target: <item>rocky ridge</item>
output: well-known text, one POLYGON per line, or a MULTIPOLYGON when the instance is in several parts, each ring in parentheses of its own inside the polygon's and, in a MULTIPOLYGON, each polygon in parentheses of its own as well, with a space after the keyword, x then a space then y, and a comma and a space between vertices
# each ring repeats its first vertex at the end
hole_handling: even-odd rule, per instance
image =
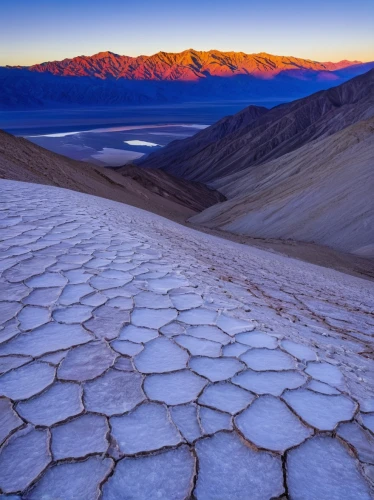
POLYGON ((179 53, 159 52, 150 56, 131 57, 124 55, 119 55, 109 51, 96 54, 92 56, 83 56, 33 65, 28 68, 32 72, 48 73, 60 76, 88 76, 102 79, 106 78, 144 80, 174 80, 191 81, 212 76, 224 77, 238 75, 251 75, 263 78, 271 78, 283 71, 304 70, 323 72, 329 72, 343 69, 347 67, 360 65, 362 61, 321 62, 292 57, 274 55, 265 53, 253 54, 247 54, 242 52, 200 51, 189 49, 179 53))

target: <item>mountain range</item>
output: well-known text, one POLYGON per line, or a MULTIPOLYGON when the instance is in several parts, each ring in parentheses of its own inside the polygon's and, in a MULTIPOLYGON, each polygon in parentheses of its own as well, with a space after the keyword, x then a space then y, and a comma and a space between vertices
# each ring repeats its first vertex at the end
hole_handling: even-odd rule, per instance
POLYGON ((161 104, 197 101, 248 100, 271 100, 285 101, 304 96, 321 89, 325 89, 343 82, 374 67, 374 63, 363 63, 359 61, 320 62, 285 56, 278 56, 265 53, 247 54, 240 52, 222 52, 215 50, 204 52, 191 49, 178 53, 160 52, 151 56, 128 57, 108 52, 101 52, 92 56, 83 56, 24 67, 0 67, 0 109, 56 108, 63 106, 104 106, 134 104, 161 104))
MULTIPOLYGON (((343 69, 350 66, 361 65, 362 61, 350 61, 344 60, 337 63, 327 62, 320 62, 292 57, 278 56, 265 53, 251 54, 246 54, 242 52, 222 52, 215 50, 204 52, 191 49, 178 53, 159 52, 150 56, 141 56, 135 57, 123 56, 109 52, 102 52, 92 56, 81 56, 73 58, 33 65, 28 68, 31 72, 48 73, 60 76, 85 76, 103 79, 110 78, 136 80, 162 80, 194 81, 212 76, 227 77, 238 75, 251 75, 261 78, 271 78, 284 71, 292 71, 307 70, 321 72, 331 72, 343 69)), ((327 79, 332 76, 324 75, 327 79)))
POLYGON ((184 179, 202 182, 224 194, 228 200, 209 208, 190 220, 208 227, 261 238, 275 238, 299 240, 324 244, 341 250, 366 256, 374 256, 374 69, 339 86, 272 109, 250 106, 234 116, 226 118, 188 139, 176 141, 138 162, 142 167, 157 168, 184 179))

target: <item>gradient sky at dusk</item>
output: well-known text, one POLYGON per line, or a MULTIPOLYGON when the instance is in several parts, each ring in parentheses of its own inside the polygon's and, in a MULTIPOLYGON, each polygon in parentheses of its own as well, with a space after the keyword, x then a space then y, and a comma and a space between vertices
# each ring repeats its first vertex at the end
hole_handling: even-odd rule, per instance
POLYGON ((152 54, 159 51, 178 52, 188 48, 203 50, 213 49, 251 53, 262 52, 308 58, 322 61, 346 59, 368 61, 374 60, 374 0, 258 0, 136 0, 132 2, 124 0, 0 0, 0 65, 25 65, 80 55, 90 55, 106 50, 128 55, 152 54))

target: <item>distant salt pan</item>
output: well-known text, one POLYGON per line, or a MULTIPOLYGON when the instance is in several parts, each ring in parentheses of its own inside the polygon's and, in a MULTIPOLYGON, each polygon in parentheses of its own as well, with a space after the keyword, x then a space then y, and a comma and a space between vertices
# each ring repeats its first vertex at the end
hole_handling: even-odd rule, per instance
MULTIPOLYGON (((74 135, 89 133, 99 133, 116 132, 138 130, 146 129, 150 129, 167 128, 172 126, 177 127, 187 128, 204 129, 210 125, 200 124, 163 124, 161 125, 148 125, 126 126, 110 127, 87 130, 66 132, 48 134, 34 135, 26 136, 31 138, 36 137, 42 137, 59 138, 74 135)), ((130 141, 129 144, 132 142, 143 142, 141 141, 130 141)), ((147 144, 139 144, 142 145, 149 145, 147 144)))
POLYGON ((185 128, 189 128, 204 129, 208 127, 210 125, 198 124, 182 124, 178 126, 180 126, 185 128))
POLYGON ((90 156, 95 159, 100 161, 108 165, 115 166, 120 166, 124 164, 129 161, 142 157, 144 155, 141 153, 111 148, 103 148, 103 150, 98 153, 90 156))
POLYGON ((133 146, 140 146, 155 147, 160 146, 159 144, 148 142, 140 140, 132 140, 128 141, 124 141, 124 143, 133 146))

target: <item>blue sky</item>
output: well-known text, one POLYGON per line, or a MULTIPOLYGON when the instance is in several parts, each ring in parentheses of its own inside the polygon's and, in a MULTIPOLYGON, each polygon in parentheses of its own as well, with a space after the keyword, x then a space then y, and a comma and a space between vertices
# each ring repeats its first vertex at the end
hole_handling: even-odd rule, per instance
POLYGON ((374 0, 316 0, 312 2, 289 0, 136 0, 132 2, 125 0, 1 0, 0 11, 0 65, 25 65, 80 55, 90 55, 107 50, 128 55, 152 54, 159 51, 178 52, 188 48, 203 50, 211 49, 241 51, 249 53, 262 52, 308 58, 322 61, 347 59, 374 60, 374 0))

